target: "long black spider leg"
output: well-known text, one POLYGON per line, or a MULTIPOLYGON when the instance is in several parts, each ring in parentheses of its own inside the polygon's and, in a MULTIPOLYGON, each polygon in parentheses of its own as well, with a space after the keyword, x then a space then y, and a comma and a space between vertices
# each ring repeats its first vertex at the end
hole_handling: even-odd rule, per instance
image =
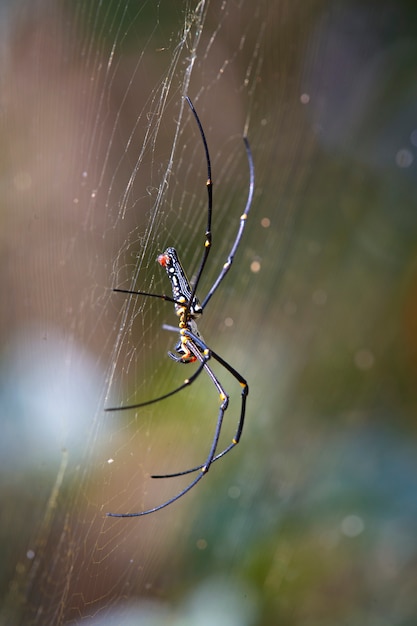
POLYGON ((188 343, 189 350, 200 360, 201 367, 205 369, 219 392, 222 402, 220 406, 215 432, 209 454, 205 463, 201 468, 200 472, 194 480, 186 487, 176 495, 160 505, 144 511, 131 513, 107 513, 107 517, 115 517, 122 518, 143 516, 153 513, 166 507, 179 499, 192 489, 207 473, 215 456, 216 450, 218 443, 223 422, 224 414, 228 405, 228 397, 224 390, 212 371, 207 364, 207 360, 211 357, 207 348, 202 354, 197 346, 190 340, 188 343))
POLYGON ((183 303, 182 303, 169 296, 162 294, 156 294, 142 291, 138 291, 116 288, 112 290, 114 292, 123 293, 131 295, 139 295, 147 297, 151 297, 160 299, 176 304, 183 306, 183 303))
POLYGON ((188 492, 205 476, 205 472, 201 471, 199 475, 185 488, 175 496, 170 499, 162 504, 150 509, 141 512, 127 513, 106 513, 106 517, 127 518, 134 517, 138 517, 150 514, 162 509, 168 506, 178 500, 188 492))
POLYGON ((241 240, 253 199, 254 187, 255 180, 253 158, 248 139, 244 136, 243 140, 245 145, 249 167, 250 179, 247 199, 244 211, 240 218, 239 228, 236 237, 229 254, 227 260, 223 266, 221 271, 202 303, 201 306, 203 310, 229 271, 234 259, 234 257, 241 240))
POLYGON ((212 240, 212 229, 211 231, 212 215, 213 185, 211 174, 211 162, 207 143, 204 131, 201 122, 192 102, 190 98, 187 95, 185 98, 193 114, 198 126, 203 143, 205 152, 207 167, 207 181, 206 183, 208 196, 207 223, 205 235, 204 250, 201 262, 196 274, 196 277, 194 281, 189 302, 192 303, 196 293, 198 286, 201 277, 210 252, 212 240))
POLYGON ((191 385, 198 377, 204 369, 205 361, 200 363, 198 368, 190 378, 185 379, 181 385, 175 389, 163 395, 144 402, 121 406, 115 407, 110 407, 103 409, 107 412, 112 412, 124 410, 129 410, 147 406, 158 402, 174 395, 183 389, 191 385))
MULTIPOLYGON (((200 374, 203 369, 203 363, 199 367, 196 371, 190 378, 184 380, 184 381, 179 387, 168 393, 153 399, 140 403, 129 405, 114 407, 110 407, 103 409, 107 412, 113 412, 123 410, 129 410, 147 406, 172 396, 193 383, 200 374)), ((131 295, 139 295, 161 299, 171 302, 175 304, 182 305, 182 303, 166 295, 155 294, 142 291, 136 291, 116 288, 112 290, 121 293, 125 293, 131 295)), ((171 327, 172 330, 176 330, 178 333, 178 328, 171 327)))
MULTIPOLYGON (((235 435, 231 442, 224 450, 213 457, 210 464, 223 457, 239 443, 241 436, 243 430, 246 410, 246 401, 249 390, 247 381, 232 366, 216 353, 207 347, 205 343, 187 329, 186 333, 200 349, 203 353, 208 350, 209 355, 222 365, 239 383, 242 388, 241 397, 241 410, 237 428, 235 435)), ((206 466, 207 463, 179 472, 161 475, 152 475, 151 477, 155 479, 176 477, 195 472, 206 466)), ((212 371, 207 365, 205 369, 212 379, 212 371)))

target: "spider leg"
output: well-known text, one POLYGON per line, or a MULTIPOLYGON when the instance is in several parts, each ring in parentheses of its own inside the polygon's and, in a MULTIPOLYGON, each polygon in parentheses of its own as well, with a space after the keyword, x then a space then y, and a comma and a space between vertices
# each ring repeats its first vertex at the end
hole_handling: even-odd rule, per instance
POLYGON ((174 395, 183 389, 189 386, 196 380, 203 370, 207 359, 203 359, 198 368, 190 378, 184 380, 184 382, 178 387, 170 392, 156 398, 140 403, 136 403, 131 405, 127 405, 115 407, 108 407, 104 409, 107 412, 112 412, 124 410, 129 410, 138 408, 150 405, 158 402, 174 395))
MULTIPOLYGON (((213 358, 223 366, 239 383, 242 389, 241 394, 241 410, 237 428, 235 435, 231 442, 224 450, 217 454, 213 454, 210 464, 223 457, 239 443, 243 429, 246 410, 246 401, 249 390, 247 382, 234 368, 215 352, 210 349, 196 336, 187 330, 187 334, 203 353, 208 350, 209 358, 213 358)), ((180 472, 161 475, 152 475, 152 478, 167 478, 176 477, 192 473, 207 467, 206 471, 208 471, 207 462, 203 464, 180 472)), ((221 397, 227 395, 224 391, 221 385, 206 362, 204 368, 209 375, 218 390, 221 397)), ((223 410, 223 415, 227 407, 227 405, 223 410)), ((219 414, 218 421, 219 424, 220 415, 219 414)))
POLYGON ((213 191, 213 184, 211 174, 211 162, 206 137, 201 122, 190 98, 187 95, 185 98, 192 112, 197 123, 204 147, 207 167, 207 179, 206 184, 208 197, 207 216, 207 224, 205 234, 205 238, 203 255, 192 287, 191 296, 189 301, 192 302, 197 290, 199 282, 201 277, 210 252, 212 241, 212 225, 211 227, 212 217, 213 191))
POLYGON ((245 228, 248 215, 252 204, 254 189, 255 178, 254 177, 254 167, 251 149, 247 137, 243 138, 245 146, 248 160, 250 177, 249 187, 247 199, 244 211, 240 218, 239 228, 236 237, 226 261, 223 266, 221 271, 218 276, 201 305, 203 310, 229 271, 234 259, 235 254, 239 245, 245 228))
POLYGON ((193 340, 189 339, 188 344, 189 349, 201 363, 200 367, 205 369, 219 393, 221 401, 216 427, 209 454, 205 463, 201 466, 200 471, 193 481, 176 495, 158 506, 140 512, 128 513, 107 513, 107 517, 116 517, 120 518, 144 516, 155 512, 168 506, 179 499, 192 489, 207 473, 214 459, 222 427, 225 411, 227 410, 229 397, 224 391, 222 386, 206 362, 210 357, 210 351, 206 348, 201 354, 199 347, 194 344, 193 340))
POLYGON ((167 324, 163 324, 162 327, 163 330, 168 330, 166 331, 174 332, 178 333, 178 326, 169 325, 167 324))
POLYGON ((160 299, 180 305, 181 303, 177 301, 173 298, 169 296, 162 294, 158 294, 150 293, 142 291, 126 290, 127 289, 114 288, 112 291, 120 293, 123 293, 131 295, 139 295, 147 297, 151 297, 160 299))
POLYGON ((199 475, 185 488, 175 496, 170 499, 162 504, 150 509, 141 512, 127 513, 117 514, 119 513, 106 513, 107 517, 125 518, 134 517, 138 517, 150 514, 162 509, 168 506, 179 499, 192 489, 205 475, 205 472, 201 471, 199 475))

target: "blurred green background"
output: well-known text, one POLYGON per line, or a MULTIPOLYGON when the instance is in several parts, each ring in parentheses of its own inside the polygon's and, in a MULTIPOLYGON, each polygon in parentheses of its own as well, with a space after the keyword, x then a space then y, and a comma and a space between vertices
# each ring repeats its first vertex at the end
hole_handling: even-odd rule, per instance
MULTIPOLYGON (((22 3, 2 5, 2 228, 0 269, 3 288, 0 399, 2 425, 0 497, 1 624, 185 624, 330 626, 335 624, 409 626, 417 622, 417 460, 416 456, 417 267, 416 149, 417 145, 417 8, 413 2, 332 1, 116 2, 22 3), (161 503, 181 489, 183 483, 150 480, 149 474, 178 471, 205 460, 219 405, 214 389, 203 379, 177 396, 141 411, 106 414, 103 407, 144 400, 165 392, 191 374, 165 357, 176 337, 160 328, 176 321, 170 304, 113 294, 112 286, 167 293, 166 278, 154 262, 166 245, 176 245, 191 276, 201 254, 206 206, 204 154, 199 136, 182 96, 193 99, 204 126, 212 156, 214 182, 213 249, 201 289, 204 296, 226 258, 247 197, 248 169, 241 136, 248 132, 256 167, 256 192, 251 214, 234 266, 205 313, 200 329, 209 345, 248 379, 250 390, 244 435, 238 448, 216 464, 199 486, 175 505, 146 518, 111 520, 104 513, 135 511, 161 503)), ((224 436, 225 444, 234 433, 240 393, 231 377, 216 369, 231 395, 224 436)))

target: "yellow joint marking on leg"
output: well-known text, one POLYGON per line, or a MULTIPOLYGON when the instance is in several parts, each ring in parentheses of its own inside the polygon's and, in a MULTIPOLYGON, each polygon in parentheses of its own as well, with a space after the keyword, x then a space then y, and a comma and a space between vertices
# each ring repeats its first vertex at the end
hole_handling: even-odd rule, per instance
POLYGON ((236 439, 233 438, 232 440, 232 444, 236 445, 238 443, 236 439))
POLYGON ((206 238, 205 244, 204 244, 206 248, 210 246, 211 244, 211 242, 207 239, 206 238))
POLYGON ((241 383, 239 383, 242 388, 246 388, 247 387, 247 383, 239 382, 241 383))
POLYGON ((245 213, 241 215, 240 219, 242 220, 246 220, 247 218, 247 213, 245 213))
POLYGON ((218 394, 220 395, 220 399, 223 401, 226 400, 227 396, 223 393, 218 394))
POLYGON ((223 268, 225 269, 228 268, 231 264, 228 260, 225 264, 224 262, 223 268))
POLYGON ((188 378, 184 380, 184 385, 188 385, 190 382, 190 381, 188 378))
POLYGON ((211 178, 208 178, 206 184, 208 186, 209 186, 213 183, 212 182, 211 178))
POLYGON ((210 349, 206 348, 203 353, 205 355, 203 356, 208 356, 209 354, 209 350, 210 349))

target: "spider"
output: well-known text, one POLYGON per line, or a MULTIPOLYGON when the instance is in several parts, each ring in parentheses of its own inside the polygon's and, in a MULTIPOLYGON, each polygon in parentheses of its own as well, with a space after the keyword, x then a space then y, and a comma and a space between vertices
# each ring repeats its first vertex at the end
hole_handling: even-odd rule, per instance
POLYGON ((179 332, 179 339, 173 352, 168 352, 169 357, 179 363, 186 364, 197 361, 199 365, 194 373, 175 389, 163 395, 148 401, 132 405, 106 408, 106 411, 130 410, 150 405, 172 396, 193 383, 204 370, 208 375, 219 395, 220 403, 216 426, 208 455, 204 463, 195 467, 175 473, 160 475, 152 475, 152 478, 171 478, 194 473, 198 474, 187 486, 174 496, 157 506, 143 511, 130 513, 106 513, 111 517, 137 517, 151 514, 172 504, 192 489, 207 473, 213 463, 227 454, 239 443, 244 425, 248 387, 248 383, 238 371, 207 345, 198 329, 197 322, 208 303, 229 271, 242 237, 253 198, 254 186, 254 168, 251 150, 247 137, 243 137, 249 165, 249 187, 246 205, 240 220, 237 234, 227 258, 217 278, 201 303, 196 294, 212 245, 212 197, 213 185, 211 175, 211 162, 205 134, 199 117, 190 98, 186 97, 187 102, 196 121, 204 147, 207 167, 207 189, 208 195, 207 218, 203 255, 192 286, 187 278, 176 251, 173 247, 168 247, 163 254, 158 256, 157 261, 166 271, 171 284, 172 296, 120 289, 114 291, 131 295, 156 298, 173 303, 179 322, 178 327, 164 325, 163 328, 179 332), (208 363, 211 359, 215 360, 236 379, 241 388, 241 402, 240 415, 234 438, 221 452, 217 450, 225 413, 228 407, 230 397, 208 363))

